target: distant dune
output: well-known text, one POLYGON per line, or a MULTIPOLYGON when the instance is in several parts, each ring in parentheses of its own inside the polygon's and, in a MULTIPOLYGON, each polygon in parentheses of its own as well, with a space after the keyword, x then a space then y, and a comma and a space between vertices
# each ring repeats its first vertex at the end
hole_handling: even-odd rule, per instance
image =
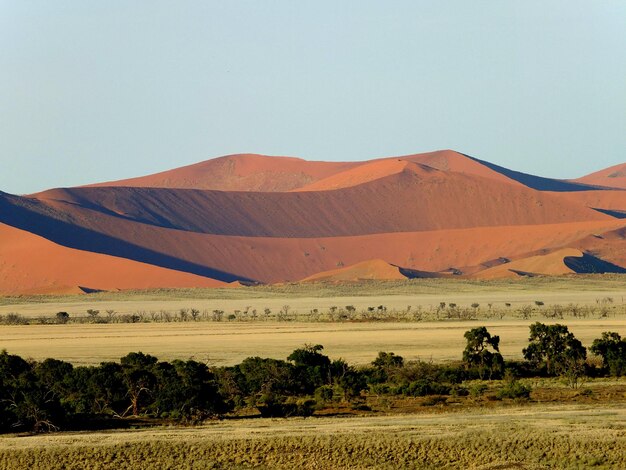
POLYGON ((582 183, 608 187, 626 189, 626 163, 622 163, 585 176, 575 180, 574 181, 582 183))
MULTIPOLYGON (((584 177, 574 182, 523 174, 449 150, 356 162, 310 162, 296 158, 247 154, 226 156, 153 175, 84 187, 52 189, 27 196, 16 196, 0 192, 0 237, 2 274, 0 292, 7 293, 36 289, 43 291, 132 288, 166 286, 222 286, 237 281, 280 282, 313 279, 344 280, 458 275, 482 277, 517 276, 514 271, 559 274, 591 269, 612 272, 626 266, 626 192, 584 177), (45 260, 47 251, 58 257, 57 267, 25 255, 28 236, 39 251, 38 259, 45 260), (117 262, 114 277, 84 267, 96 263, 106 267, 117 262), (28 272, 34 282, 18 281, 28 272)), ((614 166, 605 178, 618 181, 619 168, 614 166)))
POLYGON ((373 259, 360 262, 353 265, 323 272, 310 276, 302 280, 302 282, 339 282, 348 281, 353 282, 363 280, 402 280, 414 278, 439 277, 444 277, 444 275, 437 273, 431 273, 407 269, 396 266, 379 259, 373 259))
POLYGON ((228 191, 259 191, 263 192, 286 191, 297 188, 336 173, 362 164, 362 162, 349 163, 308 161, 292 157, 277 157, 254 154, 237 154, 217 158, 191 165, 146 176, 116 181, 94 184, 89 186, 115 186, 194 189, 210 189, 228 191))
POLYGON ((586 254, 575 248, 563 248, 547 254, 527 257, 493 267, 477 273, 474 277, 481 279, 511 278, 520 276, 539 275, 557 275, 581 273, 611 272, 618 273, 626 273, 626 269, 610 265, 597 257, 586 254))

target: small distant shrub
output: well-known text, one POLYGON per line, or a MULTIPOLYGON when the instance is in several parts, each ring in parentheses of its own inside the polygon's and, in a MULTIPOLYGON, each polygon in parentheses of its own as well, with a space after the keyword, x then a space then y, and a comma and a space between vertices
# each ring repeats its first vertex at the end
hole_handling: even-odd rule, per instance
POLYGON ((68 322, 70 317, 69 313, 62 311, 58 312, 57 312, 55 316, 58 323, 62 324, 66 324, 68 322))
POLYGON ((433 406, 446 404, 447 400, 446 396, 437 395, 433 395, 426 398, 422 403, 423 406, 433 406))
POLYGON ((475 398, 482 396, 488 389, 487 385, 486 385, 482 383, 478 383, 469 388, 469 393, 470 395, 475 398))
POLYGON ((17 313, 8 313, 3 319, 5 324, 12 325, 23 325, 28 323, 28 321, 21 315, 17 313))
POLYGON ((499 399, 529 399, 531 391, 531 387, 523 384, 516 379, 512 379, 506 383, 504 387, 497 392, 496 397, 499 399))

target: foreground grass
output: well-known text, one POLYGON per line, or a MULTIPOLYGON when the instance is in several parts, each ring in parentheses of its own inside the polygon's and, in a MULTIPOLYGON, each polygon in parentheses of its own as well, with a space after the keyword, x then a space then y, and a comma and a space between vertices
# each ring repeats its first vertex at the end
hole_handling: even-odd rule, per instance
POLYGON ((90 433, 66 433, 25 437, 5 436, 0 438, 0 468, 66 469, 175 469, 236 468, 309 469, 414 468, 418 469, 467 468, 501 469, 510 468, 555 468, 572 469, 595 468, 626 468, 626 406, 528 404, 491 410, 479 409, 456 411, 435 410, 429 413, 366 417, 334 418, 226 420, 199 427, 147 429, 90 433))

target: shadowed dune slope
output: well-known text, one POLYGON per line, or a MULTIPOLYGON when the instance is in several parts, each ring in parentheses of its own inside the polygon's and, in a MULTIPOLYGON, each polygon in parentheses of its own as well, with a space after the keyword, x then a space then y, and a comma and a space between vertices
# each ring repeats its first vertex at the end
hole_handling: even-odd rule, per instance
POLYGON ((565 180, 561 180, 532 175, 513 170, 508 169, 495 164, 474 158, 475 157, 468 157, 482 165, 498 173, 522 184, 530 188, 542 191, 553 191, 558 192, 587 191, 599 188, 580 182, 574 182, 565 180))
POLYGON ((251 154, 237 154, 212 159, 191 165, 146 176, 90 185, 95 187, 103 186, 146 187, 225 190, 230 191, 286 191, 300 187, 330 175, 359 165, 364 162, 326 162, 308 161, 291 157, 279 157, 251 154))
POLYGON ((563 248, 547 254, 527 257, 487 269, 476 274, 471 277, 481 279, 512 278, 525 275, 558 275, 580 273, 626 273, 626 269, 607 262, 574 248, 563 248))
POLYGON ((31 233, 8 226, 0 223, 0 294, 75 293, 82 293, 89 290, 138 289, 164 287, 226 287, 225 283, 211 279, 112 256, 78 250, 61 246, 31 233))
MULTIPOLYGON (((351 236, 294 238, 224 236, 183 231, 141 223, 96 211, 87 211, 68 215, 38 201, 11 196, 0 199, 0 219, 4 222, 38 234, 65 246, 123 257, 168 268, 199 274, 229 282, 236 279, 270 282, 296 281, 320 272, 335 269, 339 262, 349 266, 368 259, 381 258, 392 264, 415 270, 436 271, 473 266, 501 257, 511 257, 543 249, 554 249, 569 245, 593 234, 600 234, 624 227, 624 222, 610 218, 606 220, 555 224, 489 227, 351 236)), ((615 262, 612 258, 603 256, 607 260, 615 262)))
POLYGON ((378 233, 425 231, 477 227, 564 223, 578 221, 611 220, 610 216, 548 194, 474 176, 432 170, 410 163, 398 173, 359 185, 332 191, 276 193, 236 192, 144 188, 81 188, 53 190, 38 194, 35 199, 12 197, 13 204, 27 206, 31 210, 63 219, 73 224, 86 226, 101 213, 119 220, 128 220, 161 227, 208 234, 254 237, 280 237, 291 238, 353 236, 378 233))
POLYGON ((622 163, 593 173, 577 179, 573 181, 581 183, 615 188, 626 189, 626 163, 622 163))

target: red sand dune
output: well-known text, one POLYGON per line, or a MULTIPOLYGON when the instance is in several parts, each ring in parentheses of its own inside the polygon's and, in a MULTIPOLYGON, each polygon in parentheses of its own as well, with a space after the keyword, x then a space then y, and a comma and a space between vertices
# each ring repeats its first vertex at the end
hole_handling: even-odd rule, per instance
POLYGON ((84 293, 83 288, 99 290, 138 289, 164 287, 226 287, 225 283, 211 279, 158 267, 121 258, 63 247, 36 235, 0 223, 0 294, 75 293, 84 293))
POLYGON ((362 164, 364 162, 328 162, 308 161, 291 157, 278 157, 253 154, 237 154, 212 159, 191 165, 146 176, 116 181, 94 184, 88 186, 111 186, 208 189, 234 191, 286 191, 297 188, 333 174, 362 164))
POLYGON ((425 176, 437 170, 426 166, 421 167, 408 161, 394 158, 390 159, 377 160, 360 165, 330 176, 294 190, 295 191, 323 191, 339 189, 355 186, 377 180, 382 178, 400 173, 405 170, 408 166, 412 166, 416 172, 420 172, 425 176))
POLYGON ((431 170, 415 164, 408 164, 398 173, 359 185, 332 191, 310 191, 279 193, 235 192, 142 188, 82 188, 51 190, 35 195, 35 199, 13 199, 18 204, 30 204, 36 211, 101 231, 108 231, 100 224, 114 224, 124 220, 194 232, 221 235, 269 237, 331 237, 393 232, 409 232, 479 227, 561 223, 578 221, 609 220, 614 218, 550 194, 475 176, 431 170), (109 215, 118 219, 103 220, 101 215, 109 215))
POLYGON ((474 278, 481 279, 514 278, 526 274, 555 275, 572 274, 576 272, 566 265, 564 261, 565 257, 582 257, 583 253, 579 250, 572 248, 563 248, 548 254, 532 256, 520 259, 484 270, 472 276, 474 278))
MULTIPOLYGON (((626 267, 626 220, 619 218, 626 191, 606 190, 518 173, 449 150, 363 162, 345 163, 311 162, 292 158, 237 154, 150 176, 89 187, 49 190, 26 198, 0 193, 0 242, 3 277, 0 281, 0 292, 15 291, 28 273, 33 289, 77 291, 79 286, 97 289, 168 286, 222 285, 237 280, 271 282, 297 281, 327 271, 346 277, 398 275, 399 267, 432 275, 452 269, 471 276, 481 271, 501 272, 512 267, 497 266, 504 258, 524 266, 541 262, 531 257, 568 248, 626 267), (25 256, 31 250, 22 248, 23 262, 14 257, 32 236, 42 261, 25 256), (106 267, 115 262, 114 277, 84 267, 101 264, 106 267), (47 250, 57 257, 56 268, 45 263, 47 250), (67 257, 71 271, 63 271, 61 258, 67 257), (337 265, 352 266, 352 270, 337 272, 337 265), (385 260, 386 270, 371 259, 385 260), (615 211, 607 215, 591 208, 615 211), (138 286, 136 279, 149 280, 138 286)), ((561 269, 553 256, 543 270, 561 269)))
POLYGON ((626 189, 626 163, 622 163, 599 171, 574 180, 574 181, 582 183, 608 187, 626 189))
MULTIPOLYGON (((553 249, 568 246, 592 234, 599 234, 624 227, 624 221, 615 219, 568 223, 489 227, 412 232, 384 233, 356 236, 314 237, 249 237, 206 234, 161 227, 125 219, 95 211, 84 210, 74 214, 70 232, 64 230, 65 224, 51 219, 37 222, 36 229, 49 228, 46 237, 77 237, 61 240, 66 244, 84 243, 79 248, 101 251, 169 267, 209 275, 197 270, 198 265, 223 273, 234 273, 240 277, 267 282, 295 281, 320 272, 336 268, 338 263, 349 265, 373 258, 381 258, 393 264, 407 268, 426 271, 442 271, 452 267, 474 266, 501 257, 512 257, 543 249, 553 249), (82 233, 77 222, 86 225, 88 232, 82 233), (106 234, 105 240, 92 234, 106 234), (159 254, 168 254, 164 260, 159 254)), ((216 273, 209 276, 231 281, 216 273)), ((21 220, 30 220, 25 215, 21 220)))
POLYGON ((398 158, 408 161, 428 166, 439 170, 477 176, 515 185, 520 185, 522 184, 498 172, 491 169, 479 162, 461 153, 451 150, 438 151, 404 156, 398 158))
POLYGON ((599 209, 622 211, 626 211, 626 190, 616 190, 596 190, 588 191, 568 192, 550 193, 556 196, 576 203, 582 206, 599 209))
POLYGON ((353 265, 322 272, 308 277, 302 280, 302 282, 318 282, 322 281, 327 282, 370 280, 403 280, 409 277, 401 272, 401 269, 380 259, 373 259, 360 262, 353 265))

